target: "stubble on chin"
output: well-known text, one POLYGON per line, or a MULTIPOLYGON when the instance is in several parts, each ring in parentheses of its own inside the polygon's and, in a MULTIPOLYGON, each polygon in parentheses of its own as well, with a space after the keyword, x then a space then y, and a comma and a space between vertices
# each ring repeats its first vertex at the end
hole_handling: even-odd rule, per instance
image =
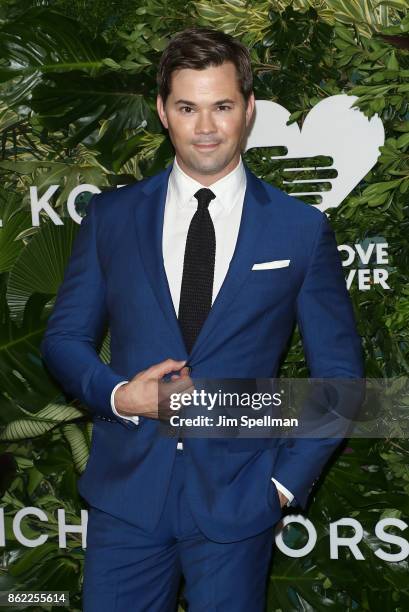
POLYGON ((185 162, 186 166, 198 174, 207 175, 217 174, 223 171, 230 162, 231 161, 229 158, 217 159, 199 159, 193 154, 190 159, 185 162))

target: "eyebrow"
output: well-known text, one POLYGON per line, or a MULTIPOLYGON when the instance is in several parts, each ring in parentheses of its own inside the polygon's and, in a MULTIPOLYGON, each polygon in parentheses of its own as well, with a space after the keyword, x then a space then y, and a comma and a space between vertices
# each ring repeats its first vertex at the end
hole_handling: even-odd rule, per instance
MULTIPOLYGON (((224 99, 217 101, 213 104, 216 106, 225 104, 229 103, 230 104, 235 104, 234 100, 228 99, 224 99)), ((180 99, 175 102, 175 104, 183 104, 191 106, 198 106, 193 102, 188 100, 180 99)))

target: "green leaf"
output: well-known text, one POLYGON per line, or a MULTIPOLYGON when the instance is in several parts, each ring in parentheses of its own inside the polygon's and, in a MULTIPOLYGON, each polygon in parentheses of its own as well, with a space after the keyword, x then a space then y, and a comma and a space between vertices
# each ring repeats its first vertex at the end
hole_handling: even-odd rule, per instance
POLYGON ((20 234, 30 227, 31 217, 28 212, 21 209, 21 196, 16 192, 9 194, 0 186, 0 218, 2 221, 2 226, 0 229, 0 273, 5 272, 10 270, 21 252, 24 246, 22 242, 16 239, 20 234))
POLYGON ((17 563, 13 564, 13 566, 9 569, 11 576, 18 576, 22 574, 38 563, 44 561, 44 559, 55 551, 56 545, 53 543, 46 542, 40 546, 35 547, 28 550, 17 563))
POLYGON ((64 219, 64 225, 55 225, 50 221, 44 223, 32 238, 25 249, 21 251, 10 273, 7 290, 7 300, 10 311, 10 315, 17 325, 21 325, 24 316, 24 312, 29 299, 35 293, 43 294, 47 296, 56 295, 64 276, 64 271, 71 252, 74 239, 79 227, 70 217, 64 219))
POLYGON ((63 432, 70 446, 74 463, 78 471, 82 473, 85 469, 89 456, 89 448, 85 436, 79 427, 74 424, 68 424, 63 426, 63 432))
POLYGON ((400 150, 401 149, 405 147, 409 144, 409 132, 405 134, 404 134, 397 139, 397 146, 400 150))
MULTIPOLYGON (((82 32, 74 21, 50 10, 33 8, 15 21, 4 25, 1 32, 0 53, 4 60, 0 68, 0 83, 13 79, 13 87, 8 89, 5 98, 8 104, 13 108, 24 103, 34 110, 41 125, 51 130, 70 130, 71 135, 67 142, 71 148, 87 138, 92 138, 95 148, 99 151, 102 165, 110 167, 112 163, 112 150, 117 143, 125 138, 125 131, 146 127, 154 132, 160 130, 160 122, 147 103, 144 95, 135 91, 132 75, 123 76, 115 57, 102 38, 93 39, 82 32), (104 128, 100 134, 100 126, 104 122, 104 128)), ((141 55, 143 63, 151 61, 141 55)))
POLYGON ((101 60, 109 55, 107 45, 101 37, 91 42, 91 36, 82 29, 78 29, 78 24, 73 20, 47 8, 31 8, 14 21, 6 22, 1 29, 0 44, 0 55, 3 59, 0 69, 0 83, 13 79, 13 90, 5 96, 8 103, 14 105, 26 98, 28 91, 32 90, 41 80, 46 75, 61 72, 82 71, 92 74, 104 67, 101 60))

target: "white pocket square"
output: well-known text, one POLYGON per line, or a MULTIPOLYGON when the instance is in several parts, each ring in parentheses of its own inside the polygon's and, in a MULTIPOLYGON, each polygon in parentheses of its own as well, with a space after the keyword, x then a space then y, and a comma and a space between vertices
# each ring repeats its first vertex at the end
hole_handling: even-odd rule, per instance
POLYGON ((253 265, 252 270, 262 270, 267 269, 280 268, 289 266, 291 260, 287 259, 285 260, 275 260, 266 262, 256 263, 253 265))

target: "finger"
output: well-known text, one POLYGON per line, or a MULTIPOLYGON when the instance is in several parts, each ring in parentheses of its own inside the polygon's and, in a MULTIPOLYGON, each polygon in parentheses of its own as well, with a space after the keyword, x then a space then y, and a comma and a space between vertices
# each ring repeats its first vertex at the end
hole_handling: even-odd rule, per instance
POLYGON ((189 376, 191 369, 189 366, 185 366, 180 370, 176 373, 171 375, 171 377, 166 381, 168 382, 178 380, 181 378, 185 378, 189 376))
POLYGON ((183 378, 185 376, 189 376, 191 369, 189 366, 185 366, 180 370, 180 374, 183 378))
POLYGON ((157 383, 157 390, 158 396, 162 398, 166 397, 170 397, 172 395, 178 395, 188 393, 190 394, 195 388, 191 379, 187 376, 183 377, 178 376, 174 379, 170 380, 167 382, 160 380, 157 383))
POLYGON ((163 383, 159 380, 159 385, 165 385, 163 388, 163 392, 169 395, 171 394, 184 392, 188 389, 194 389, 194 387, 191 379, 188 375, 183 377, 178 377, 177 379, 169 381, 168 383, 163 383))
POLYGON ((179 360, 179 361, 169 358, 157 364, 152 365, 146 372, 150 375, 158 379, 162 378, 164 375, 168 374, 173 371, 178 371, 183 367, 187 360, 179 360))
POLYGON ((169 393, 168 389, 172 383, 166 384, 164 389, 159 391, 158 400, 158 405, 161 412, 165 410, 170 410, 172 414, 176 409, 171 408, 171 404, 175 405, 174 402, 175 400, 179 402, 182 400, 179 396, 183 395, 186 399, 186 396, 191 395, 194 390, 194 386, 189 386, 181 393, 169 393))

